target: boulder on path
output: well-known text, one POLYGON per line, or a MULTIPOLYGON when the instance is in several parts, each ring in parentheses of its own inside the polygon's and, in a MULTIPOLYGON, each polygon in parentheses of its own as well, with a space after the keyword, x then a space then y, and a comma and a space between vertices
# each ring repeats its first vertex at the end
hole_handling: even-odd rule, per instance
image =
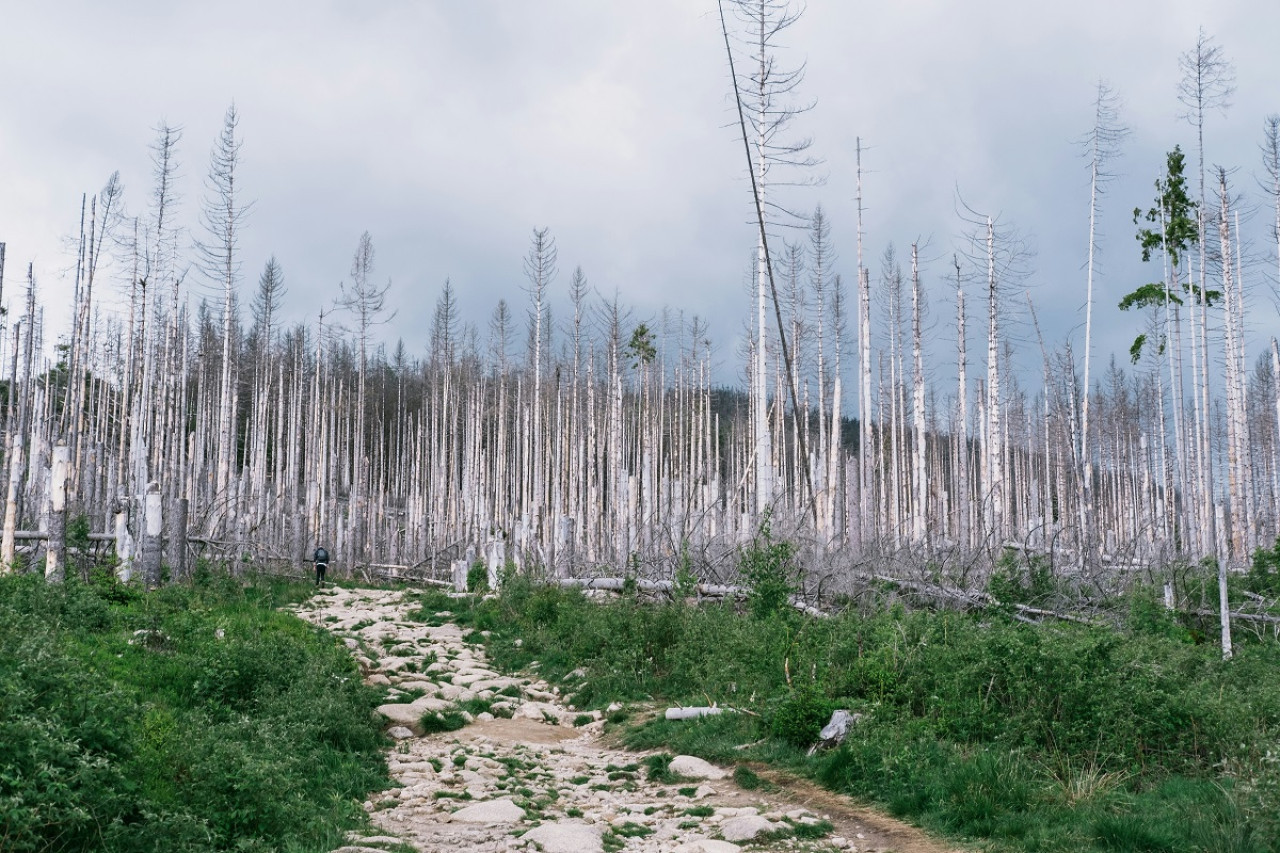
POLYGON ((761 834, 773 831, 776 827, 772 822, 760 815, 741 815, 728 820, 723 824, 721 833, 726 840, 731 842, 752 840, 761 834))
POLYGON ((562 823, 545 823, 524 834, 523 839, 537 844, 544 853, 603 853, 603 843, 601 828, 584 824, 560 822, 562 823))
POLYGON ((450 816, 455 821, 469 823, 493 824, 502 823, 515 823, 525 818, 525 812, 510 799, 504 799, 479 802, 461 809, 450 816))
POLYGON ((674 757, 669 766, 669 770, 673 773, 692 779, 706 779, 717 780, 726 778, 728 774, 723 770, 702 759, 692 756, 683 755, 674 757))

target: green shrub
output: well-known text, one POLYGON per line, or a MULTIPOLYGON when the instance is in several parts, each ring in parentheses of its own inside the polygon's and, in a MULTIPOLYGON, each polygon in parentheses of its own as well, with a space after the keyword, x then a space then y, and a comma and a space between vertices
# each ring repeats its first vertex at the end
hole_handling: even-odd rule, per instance
POLYGON ((486 563, 482 560, 477 560, 468 567, 466 579, 466 587, 468 592, 474 593, 486 591, 489 587, 488 569, 486 563))
POLYGON ((835 709, 833 702, 815 685, 805 685, 790 692, 770 716, 769 727, 772 735, 798 748, 806 748, 815 742, 822 727, 826 725, 835 709))
POLYGON ((735 767, 732 776, 734 781, 737 785, 745 790, 756 790, 762 788, 763 782, 756 772, 749 767, 741 764, 735 767))
POLYGON ((1280 595, 1280 536, 1271 549, 1261 548, 1257 549, 1252 558, 1249 571, 1246 577, 1246 586, 1249 591, 1256 594, 1274 596, 1280 595))
POLYGON ((647 780, 661 784, 666 784, 678 781, 677 776, 669 769, 674 757, 666 752, 647 756, 644 760, 647 780))
POLYGON ((1024 604, 1041 603, 1055 592, 1055 584, 1051 564, 1047 558, 1038 554, 1025 554, 1011 548, 1005 548, 988 581, 987 592, 1002 604, 1020 603, 1024 604))
POLYGON ((467 720, 462 709, 456 707, 438 711, 430 711, 424 714, 420 721, 420 726, 425 734, 449 732, 459 730, 467 725, 467 720))
POLYGON ((325 634, 271 607, 271 602, 291 594, 282 586, 242 588, 239 583, 167 588, 144 596, 99 576, 86 585, 73 576, 63 585, 49 586, 40 577, 0 577, 0 765, 0 845, 7 851, 157 851, 267 850, 292 845, 328 850, 363 819, 357 804, 368 791, 387 784, 381 736, 371 716, 377 695, 362 685, 348 653, 325 634))
POLYGON ((794 546, 788 540, 776 541, 772 537, 769 520, 766 516, 750 546, 745 549, 739 560, 739 573, 746 588, 748 605, 752 614, 758 618, 766 618, 787 608, 790 596, 795 592, 799 569, 794 562, 794 546))

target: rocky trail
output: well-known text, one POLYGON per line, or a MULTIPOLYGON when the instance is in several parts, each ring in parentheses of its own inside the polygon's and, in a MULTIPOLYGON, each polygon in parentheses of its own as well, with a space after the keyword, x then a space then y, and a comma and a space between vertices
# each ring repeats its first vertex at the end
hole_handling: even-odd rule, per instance
POLYGON ((355 655, 367 682, 387 686, 391 702, 380 707, 395 741, 389 756, 390 771, 399 786, 373 795, 365 805, 379 834, 354 836, 335 853, 387 853, 391 851, 542 851, 546 853, 731 853, 749 851, 944 853, 949 849, 907 826, 802 781, 761 775, 775 783, 749 791, 734 783, 730 771, 689 756, 676 756, 662 782, 650 779, 645 754, 613 748, 604 736, 600 711, 587 713, 568 708, 553 687, 533 677, 504 676, 488 668, 482 646, 464 642, 464 631, 441 614, 429 624, 410 618, 416 600, 400 591, 328 588, 295 609, 300 616, 338 635, 355 655), (489 710, 463 716, 468 723, 455 731, 425 733, 423 716, 460 721, 458 703, 480 700, 489 710))

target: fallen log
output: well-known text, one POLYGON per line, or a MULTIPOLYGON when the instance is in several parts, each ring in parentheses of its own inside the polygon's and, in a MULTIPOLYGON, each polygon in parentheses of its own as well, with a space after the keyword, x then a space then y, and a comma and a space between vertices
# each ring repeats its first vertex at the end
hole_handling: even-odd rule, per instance
MULTIPOLYGON (((547 582, 561 587, 622 592, 628 588, 629 579, 605 577, 601 578, 548 578, 547 582)), ((737 586, 699 583, 692 587, 691 591, 700 597, 715 598, 735 597, 744 598, 748 596, 748 590, 737 586)), ((637 591, 648 593, 661 593, 674 594, 675 586, 672 581, 654 581, 642 579, 629 580, 637 591)), ((814 618, 828 618, 830 614, 804 601, 797 596, 791 596, 788 602, 791 607, 814 618)))
POLYGON ((668 708, 665 713, 665 719, 670 720, 684 720, 700 718, 706 716, 718 715, 727 710, 733 710, 713 706, 709 707, 676 707, 668 708))
POLYGON ((679 706, 666 709, 664 716, 666 720, 685 720, 718 715, 724 713, 741 713, 756 716, 760 716, 753 711, 726 706, 679 706))
MULTIPOLYGON (((1230 618, 1267 624, 1280 624, 1280 616, 1274 616, 1266 614, 1258 614, 1235 611, 1229 611, 1230 618)), ((1204 609, 1198 609, 1190 611, 1194 615, 1216 618, 1220 615, 1219 611, 1204 609)))

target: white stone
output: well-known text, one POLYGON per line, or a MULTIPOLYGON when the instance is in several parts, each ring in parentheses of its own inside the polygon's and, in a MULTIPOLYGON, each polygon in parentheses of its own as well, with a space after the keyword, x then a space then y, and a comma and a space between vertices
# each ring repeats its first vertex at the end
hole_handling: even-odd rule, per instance
POLYGON ((387 734, 394 739, 398 740, 402 740, 414 737, 413 731, 406 727, 397 725, 389 729, 387 734))
POLYGON ((694 839, 672 849, 669 853, 740 853, 742 848, 738 845, 729 842, 709 839, 694 839))
POLYGON ((748 841, 763 833, 775 830, 775 825, 762 816, 756 815, 742 815, 725 820, 721 833, 726 841, 748 841))
POLYGON ((441 711, 451 707, 451 703, 431 697, 420 697, 410 704, 392 703, 378 706, 377 711, 388 719, 391 723, 411 728, 417 728, 423 715, 432 711, 441 711))
POLYGON ((442 683, 435 688, 441 698, 450 701, 458 701, 464 692, 463 688, 450 683, 442 683))
POLYGON ((726 806, 716 808, 716 815, 724 819, 742 816, 753 816, 759 814, 758 808, 752 807, 732 807, 726 806))
POLYGON ((511 799, 503 799, 479 802, 461 809, 452 814, 452 819, 459 822, 488 824, 495 823, 514 823, 521 820, 526 816, 524 810, 517 806, 511 799))
POLYGON ((409 691, 411 690, 427 692, 428 693, 433 692, 437 689, 437 685, 433 682, 416 678, 413 679, 407 678, 399 683, 399 687, 403 690, 409 691))
POLYGON ((545 823, 531 830, 523 836, 523 840, 536 843, 544 853, 602 853, 603 849, 602 833, 599 828, 582 823, 545 823))
POLYGON ((702 759, 692 756, 681 755, 674 758, 669 767, 671 772, 692 779, 704 779, 717 780, 726 778, 728 774, 723 770, 702 759))
POLYGON ((548 703, 536 702, 526 702, 516 709, 513 716, 520 719, 527 719, 546 722, 551 721, 559 722, 560 716, 556 707, 548 703))

